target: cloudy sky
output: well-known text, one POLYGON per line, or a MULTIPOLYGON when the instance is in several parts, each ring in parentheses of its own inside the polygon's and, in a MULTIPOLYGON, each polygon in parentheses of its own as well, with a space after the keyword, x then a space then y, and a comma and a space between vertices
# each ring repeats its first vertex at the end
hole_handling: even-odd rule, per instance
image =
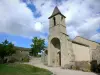
POLYGON ((26 47, 30 47, 31 41, 32 38, 36 36, 40 38, 42 38, 46 39, 46 45, 47 43, 49 23, 48 17, 52 14, 53 11, 55 6, 58 6, 59 10, 66 16, 66 23, 67 29, 66 27, 67 34, 71 37, 69 38, 73 39, 77 36, 81 36, 88 39, 98 42, 100 42, 100 0, 0 0, 0 42, 5 41, 3 40, 7 39, 12 42, 17 46, 26 47))

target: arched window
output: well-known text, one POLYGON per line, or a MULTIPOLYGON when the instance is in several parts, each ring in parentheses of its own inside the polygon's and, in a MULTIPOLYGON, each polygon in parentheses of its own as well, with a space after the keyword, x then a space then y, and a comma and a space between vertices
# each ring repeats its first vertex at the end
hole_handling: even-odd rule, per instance
POLYGON ((54 22, 54 27, 56 24, 56 18, 54 16, 53 20, 54 22))

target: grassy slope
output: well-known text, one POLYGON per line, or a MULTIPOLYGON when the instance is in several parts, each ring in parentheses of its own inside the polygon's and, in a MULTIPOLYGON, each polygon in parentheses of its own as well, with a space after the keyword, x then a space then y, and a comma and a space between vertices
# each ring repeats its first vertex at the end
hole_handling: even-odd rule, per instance
POLYGON ((47 70, 40 68, 34 67, 29 65, 23 64, 7 64, 9 65, 5 64, 0 64, 0 75, 51 75, 51 72, 47 70))

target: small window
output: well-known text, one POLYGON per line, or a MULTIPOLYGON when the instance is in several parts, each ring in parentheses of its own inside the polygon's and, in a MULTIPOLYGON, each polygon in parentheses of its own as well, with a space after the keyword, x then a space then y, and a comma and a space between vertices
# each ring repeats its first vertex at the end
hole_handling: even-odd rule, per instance
POLYGON ((56 25, 56 21, 55 17, 53 18, 54 22, 54 27, 56 25))

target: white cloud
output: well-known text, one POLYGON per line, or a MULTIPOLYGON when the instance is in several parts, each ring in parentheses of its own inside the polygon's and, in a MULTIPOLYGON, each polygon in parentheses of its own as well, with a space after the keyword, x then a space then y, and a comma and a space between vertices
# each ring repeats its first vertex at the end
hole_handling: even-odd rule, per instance
POLYGON ((21 4, 19 0, 1 0, 0 3, 0 32, 11 33, 9 34, 23 35, 27 35, 30 31, 31 30, 32 30, 30 26, 32 25, 30 24, 34 24, 33 23, 34 18, 31 16, 33 16, 31 11, 29 11, 31 10, 27 8, 26 4, 22 3, 21 4))
POLYGON ((81 25, 82 26, 77 27, 77 31, 81 34, 80 35, 84 36, 88 38, 90 38, 96 34, 98 32, 96 31, 99 27, 100 29, 100 17, 96 17, 88 19, 87 20, 87 21, 81 25))
POLYGON ((21 2, 19 1, 21 0, 1 0, 0 3, 0 32, 4 32, 10 34, 22 36, 30 38, 36 34, 36 35, 38 34, 39 36, 39 33, 41 33, 42 28, 43 28, 41 24, 39 24, 39 23, 33 15, 33 12, 29 9, 25 3, 21 2), (41 32, 36 32, 38 31, 36 30, 40 31, 41 32))
POLYGON ((98 34, 93 35, 90 39, 95 41, 96 39, 97 41, 100 40, 100 33, 96 33, 98 34))
POLYGON ((34 26, 34 29, 37 31, 42 31, 43 27, 43 26, 40 22, 36 22, 34 26))
POLYGON ((69 34, 71 39, 72 39, 76 37, 77 36, 79 36, 79 34, 73 26, 71 26, 67 27, 68 36, 69 34))
MULTIPOLYGON (((63 2, 61 6, 59 6, 60 8, 64 13, 67 18, 66 18, 67 34, 69 34, 71 38, 73 38, 78 35, 79 35, 86 38, 91 39, 91 37, 95 35, 95 34, 100 32, 97 32, 97 29, 100 28, 100 8, 99 10, 100 4, 100 0, 77 0, 71 1, 73 0, 68 0, 67 2, 63 2)), ((96 38, 95 40, 97 40, 96 38)))
MULTIPOLYGON (((73 38, 80 35, 80 36, 85 37, 89 39, 97 33, 97 31, 95 31, 99 28, 100 22, 100 16, 99 18, 100 9, 98 8, 100 5, 100 1, 98 0, 97 1, 93 0, 70 0, 66 1, 62 1, 62 3, 58 6, 61 11, 66 17, 67 35, 68 33, 70 37, 73 38)), ((55 5, 53 5, 53 1, 51 0, 47 2, 46 0, 41 0, 43 1, 38 0, 37 1, 33 1, 33 2, 37 9, 37 11, 38 11, 43 15, 39 18, 37 19, 42 22, 47 22, 47 23, 44 24, 45 29, 49 29, 45 27, 48 27, 49 23, 48 25, 48 19, 47 18, 51 15, 55 5), (48 12, 45 12, 46 11, 48 12)))
MULTIPOLYGON (((49 23, 48 17, 51 15, 55 6, 55 4, 53 0, 31 0, 35 6, 36 8, 36 12, 32 12, 26 5, 26 4, 21 2, 18 0, 1 0, 0 3, 0 32, 4 32, 12 34, 19 35, 27 37, 30 37, 39 35, 46 38, 48 37, 44 37, 46 36, 41 34, 43 33, 48 33, 49 23), (40 13, 41 15, 40 17, 36 18, 33 16, 33 13, 40 13)), ((100 4, 100 0, 66 0, 62 0, 59 6, 58 6, 61 11, 66 17, 67 34, 72 38, 79 35, 88 38, 88 39, 97 40, 98 36, 97 37, 98 32, 96 31, 99 27, 100 23, 100 8, 99 10, 100 4)), ((28 3, 30 3, 29 1, 28 3)))

